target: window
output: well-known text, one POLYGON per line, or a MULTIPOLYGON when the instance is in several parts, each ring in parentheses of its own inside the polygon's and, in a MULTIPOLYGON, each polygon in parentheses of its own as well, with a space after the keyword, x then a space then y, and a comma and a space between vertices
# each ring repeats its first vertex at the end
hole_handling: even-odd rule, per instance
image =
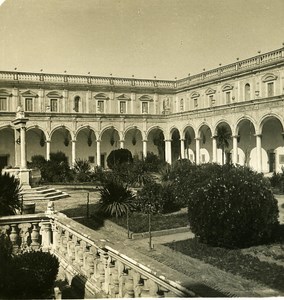
POLYGON ((28 111, 33 111, 33 99, 31 98, 25 98, 25 110, 28 111))
POLYGON ((184 109, 184 101, 182 98, 180 101, 180 111, 183 111, 184 109))
POLYGON ((50 99, 50 106, 51 112, 57 112, 58 110, 58 99, 50 99))
POLYGON ((74 99, 74 110, 75 112, 79 112, 79 107, 80 97, 78 96, 77 95, 74 99))
POLYGON ((120 113, 126 113, 126 102, 124 101, 120 101, 120 113))
POLYGON ((227 91, 225 95, 226 97, 226 104, 230 103, 231 101, 231 92, 229 91, 227 91))
POLYGON ((103 113, 104 111, 104 101, 99 100, 97 106, 97 111, 103 113))
POLYGON ((1 97, 0 100, 0 111, 7 111, 7 98, 1 97))
POLYGON ((267 83, 267 96, 270 97, 274 96, 274 82, 271 82, 267 83))
POLYGON ((245 100, 250 100, 250 86, 251 85, 247 84, 245 86, 245 100))
POLYGON ((198 99, 196 98, 192 100, 194 100, 194 107, 198 107, 198 99))
POLYGON ((142 102, 142 113, 148 113, 149 112, 148 109, 148 102, 142 102))
POLYGON ((209 103, 210 107, 213 107, 215 103, 214 96, 213 95, 209 95, 209 103))

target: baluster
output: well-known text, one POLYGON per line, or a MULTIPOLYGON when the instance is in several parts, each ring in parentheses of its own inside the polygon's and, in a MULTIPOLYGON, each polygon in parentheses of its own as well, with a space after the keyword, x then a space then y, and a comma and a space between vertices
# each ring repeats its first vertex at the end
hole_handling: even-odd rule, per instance
POLYGON ((140 297, 141 292, 141 288, 143 285, 143 280, 141 278, 141 274, 140 274, 136 271, 132 270, 133 276, 132 274, 133 280, 134 294, 134 298, 136 298, 140 297))
POLYGON ((31 228, 31 224, 30 223, 26 223, 24 224, 19 224, 18 227, 20 230, 21 243, 20 247, 22 250, 26 250, 28 247, 28 238, 30 237, 29 228, 31 228))
POLYGON ((13 250, 12 249, 13 254, 16 254, 17 253, 19 249, 18 242, 18 237, 17 228, 16 230, 17 225, 15 224, 11 224, 11 228, 10 239, 12 244, 13 250))
POLYGON ((94 273, 91 278, 91 279, 94 283, 95 286, 99 288, 99 276, 100 278, 99 270, 100 256, 97 249, 95 256, 94 254, 94 273))
POLYGON ((93 246, 89 246, 87 250, 87 247, 86 250, 83 256, 83 265, 82 269, 84 274, 89 278, 94 274, 94 257, 96 252, 96 248, 93 246))
POLYGON ((114 298, 118 298, 119 290, 119 285, 118 270, 115 262, 112 262, 113 267, 111 273, 111 280, 109 292, 111 297, 114 298))
POLYGON ((10 228, 10 226, 8 225, 4 225, 0 226, 0 233, 2 233, 7 236, 8 236, 8 231, 10 228))
POLYGON ((61 243, 63 235, 63 228, 58 226, 56 223, 55 228, 55 239, 56 241, 55 246, 55 250, 59 252, 60 254, 61 247, 61 243))
POLYGON ((68 241, 67 246, 67 253, 68 259, 71 263, 72 264, 74 262, 75 258, 75 246, 77 243, 77 237, 74 235, 73 235, 71 240, 68 241))
POLYGON ((147 281, 147 285, 149 289, 149 293, 151 297, 157 297, 159 289, 159 288, 156 282, 155 283, 152 279, 148 279, 147 281))
POLYGON ((33 229, 32 227, 31 240, 32 240, 31 245, 30 245, 33 250, 36 250, 40 248, 39 237, 40 237, 39 232, 38 223, 32 223, 33 229))
POLYGON ((84 253, 86 250, 86 246, 87 246, 86 242, 82 240, 81 242, 80 240, 79 246, 77 250, 77 267, 81 270, 83 266, 83 257, 84 253))
POLYGON ((60 254, 64 256, 66 256, 67 252, 67 246, 69 239, 69 233, 66 229, 64 233, 64 229, 63 230, 63 235, 61 237, 60 250, 60 254))
POLYGON ((51 233, 52 235, 51 229, 51 225, 49 221, 44 221, 39 224, 40 228, 40 232, 42 236, 42 247, 43 251, 48 251, 50 249, 51 241, 51 233))
POLYGON ((148 286, 148 278, 146 276, 142 275, 141 276, 142 281, 143 279, 144 285, 145 286, 141 287, 141 292, 140 297, 144 298, 148 298, 152 297, 150 295, 150 290, 148 286))
POLYGON ((128 274, 125 279, 125 283, 124 288, 125 286, 125 291, 124 298, 133 298, 134 296, 134 287, 132 275, 131 277, 130 274, 128 274))

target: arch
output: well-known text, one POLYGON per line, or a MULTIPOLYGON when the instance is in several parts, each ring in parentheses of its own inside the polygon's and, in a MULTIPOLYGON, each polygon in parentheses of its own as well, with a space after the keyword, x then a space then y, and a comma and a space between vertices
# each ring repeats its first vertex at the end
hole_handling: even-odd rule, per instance
POLYGON ((121 132, 114 126, 112 125, 108 125, 102 129, 99 134, 98 139, 100 139, 101 140, 104 133, 109 130, 113 130, 117 132, 119 136, 119 139, 122 139, 122 135, 121 132))
POLYGON ((12 93, 10 93, 5 89, 0 89, 0 97, 11 97, 12 95, 12 93))
POLYGON ((224 84, 222 87, 222 91, 228 91, 233 89, 234 87, 232 84, 228 83, 224 84))
POLYGON ((118 100, 126 101, 130 101, 131 99, 128 95, 124 94, 122 94, 116 97, 118 100))
POLYGON ((129 125, 131 126, 126 127, 123 133, 122 134, 124 139, 128 132, 129 132, 134 129, 135 130, 139 131, 141 133, 142 137, 143 138, 144 138, 143 136, 143 132, 138 126, 134 125, 129 125))
POLYGON ((196 134, 196 138, 200 138, 201 128, 205 126, 206 126, 210 129, 211 133, 213 132, 212 128, 207 122, 203 122, 197 127, 196 134))
POLYGON ((58 125, 53 128, 52 129, 50 132, 49 136, 51 140, 53 134, 58 130, 62 129, 66 129, 66 131, 68 131, 71 137, 71 141, 72 140, 74 139, 74 135, 72 130, 68 126, 61 124, 62 125, 58 125))
POLYGON ((176 129, 178 131, 180 136, 181 136, 181 133, 180 128, 179 130, 176 126, 172 126, 169 131, 169 135, 172 136, 173 133, 176 129))
POLYGON ((224 119, 219 119, 221 120, 218 120, 214 127, 214 130, 212 132, 213 136, 217 134, 217 128, 220 126, 226 124, 224 125, 228 126, 231 132, 232 135, 233 131, 233 130, 229 122, 230 121, 228 121, 224 119))
POLYGON ((82 131, 86 129, 89 130, 93 131, 93 132, 96 138, 96 132, 94 128, 89 125, 83 125, 79 127, 74 133, 74 139, 77 139, 78 134, 82 131))
POLYGON ((262 82, 264 82, 273 81, 277 79, 278 77, 272 73, 267 73, 261 78, 262 82))
POLYGON ((45 140, 47 140, 49 136, 48 135, 48 134, 45 130, 45 129, 40 126, 36 124, 32 125, 31 125, 26 128, 26 130, 27 132, 34 129, 37 129, 43 132, 44 134, 45 140))
POLYGON ((0 130, 5 129, 13 129, 13 126, 10 124, 0 124, 0 130))
POLYGON ((261 133, 263 129, 264 124, 269 120, 273 119, 277 119, 280 123, 282 127, 282 132, 283 130, 283 121, 281 116, 275 113, 270 113, 265 115, 260 119, 259 124, 258 134, 259 133, 261 133))
POLYGON ((152 102, 153 100, 154 99, 150 96, 145 94, 145 95, 140 96, 139 99, 141 101, 148 101, 152 102))
POLYGON ((156 129, 158 129, 162 131, 164 134, 165 132, 165 130, 161 127, 157 125, 154 125, 150 127, 146 130, 145 136, 146 134, 146 139, 148 139, 148 137, 151 132, 152 131, 156 129))
POLYGON ((94 98, 98 100, 109 100, 109 97, 104 93, 99 93, 94 96, 94 98))
POLYGON ((60 95, 58 91, 52 91, 48 93, 45 95, 49 98, 63 98, 63 96, 61 93, 60 95))
POLYGON ((79 107, 81 99, 80 96, 76 95, 74 98, 74 108, 73 108, 75 112, 79 112, 79 107))
POLYGON ((246 83, 244 87, 244 95, 245 101, 250 100, 251 98, 251 88, 249 83, 246 83))
POLYGON ((243 121, 248 121, 253 125, 255 132, 256 130, 256 123, 255 119, 254 119, 250 116, 246 116, 248 115, 244 116, 243 116, 237 120, 235 128, 235 131, 231 134, 236 135, 238 135, 239 129, 240 126, 243 121))

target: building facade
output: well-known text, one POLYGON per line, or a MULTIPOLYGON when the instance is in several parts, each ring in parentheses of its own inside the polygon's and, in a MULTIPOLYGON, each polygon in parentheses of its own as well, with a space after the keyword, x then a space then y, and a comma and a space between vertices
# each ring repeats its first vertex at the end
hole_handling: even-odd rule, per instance
POLYGON ((222 151, 217 146, 217 131, 220 126, 225 127, 232 135, 224 155, 226 161, 249 166, 258 171, 266 173, 274 171, 279 172, 284 165, 284 47, 276 50, 211 70, 174 81, 108 77, 84 76, 0 71, 0 168, 7 166, 20 166, 20 152, 21 136, 13 122, 17 110, 23 110, 27 119, 25 138, 26 142, 27 161, 31 161, 32 155, 42 155, 49 160, 51 152, 63 151, 68 157, 70 165, 77 159, 86 159, 94 166, 106 167, 106 158, 113 149, 126 148, 139 158, 145 157, 148 151, 158 155, 170 163, 180 158, 187 158, 196 163, 217 162, 222 164, 222 151))

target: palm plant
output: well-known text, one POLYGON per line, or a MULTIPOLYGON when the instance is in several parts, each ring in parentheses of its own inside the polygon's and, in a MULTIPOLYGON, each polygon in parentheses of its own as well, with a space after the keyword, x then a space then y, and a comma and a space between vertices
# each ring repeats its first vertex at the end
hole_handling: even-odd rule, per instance
POLYGON ((19 198, 21 187, 19 181, 13 176, 8 175, 10 174, 0 174, 0 216, 12 215, 16 214, 17 210, 19 210, 21 206, 21 203, 19 198))
POLYGON ((135 195, 128 189, 127 185, 123 184, 120 180, 114 177, 110 177, 105 180, 101 189, 100 190, 101 197, 99 203, 99 211, 100 211, 110 216, 114 216, 117 218, 127 214, 128 218, 128 212, 134 208, 134 204, 133 202, 135 195))
POLYGON ((225 149, 229 147, 229 141, 231 138, 231 134, 227 127, 224 125, 217 127, 217 147, 222 149, 222 166, 224 163, 224 157, 225 149))

